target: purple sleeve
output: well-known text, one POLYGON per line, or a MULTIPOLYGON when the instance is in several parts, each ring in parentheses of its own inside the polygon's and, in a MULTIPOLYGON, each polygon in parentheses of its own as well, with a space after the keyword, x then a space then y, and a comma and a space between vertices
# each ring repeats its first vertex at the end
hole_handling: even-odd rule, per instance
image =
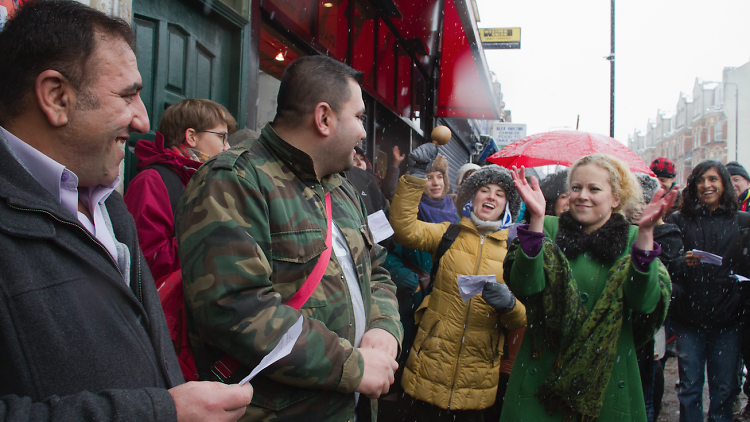
POLYGON ((517 229, 517 233, 523 252, 529 257, 534 257, 538 255, 542 247, 542 241, 545 236, 545 232, 534 232, 528 230, 529 224, 519 225, 517 229))
POLYGON ((653 250, 649 251, 644 250, 636 247, 634 242, 631 252, 631 257, 633 264, 638 271, 644 273, 648 271, 649 266, 651 262, 661 254, 661 246, 657 242, 653 242, 653 250))

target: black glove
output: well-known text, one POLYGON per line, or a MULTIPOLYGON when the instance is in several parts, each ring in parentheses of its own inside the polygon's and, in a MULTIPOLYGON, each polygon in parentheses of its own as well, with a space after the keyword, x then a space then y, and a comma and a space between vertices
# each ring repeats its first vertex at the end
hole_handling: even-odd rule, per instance
POLYGON ((500 314, 505 314, 510 312, 514 309, 515 303, 515 297, 506 284, 498 282, 489 282, 484 285, 482 293, 482 298, 500 314))
POLYGON ((425 143, 414 150, 409 154, 407 164, 407 173, 421 178, 426 178, 427 170, 436 157, 437 155, 437 146, 432 143, 425 143))

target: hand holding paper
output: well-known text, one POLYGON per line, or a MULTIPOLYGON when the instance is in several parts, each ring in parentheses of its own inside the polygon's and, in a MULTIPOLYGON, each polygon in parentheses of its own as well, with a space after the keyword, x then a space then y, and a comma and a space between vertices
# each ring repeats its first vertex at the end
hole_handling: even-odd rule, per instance
POLYGON ((478 294, 481 294, 485 284, 489 282, 496 282, 496 278, 495 275, 459 275, 457 279, 460 294, 464 302, 466 302, 478 294))
POLYGON ((695 257, 695 255, 699 255, 699 261, 705 263, 717 265, 722 265, 723 258, 721 256, 711 253, 696 249, 694 249, 691 251, 695 257))

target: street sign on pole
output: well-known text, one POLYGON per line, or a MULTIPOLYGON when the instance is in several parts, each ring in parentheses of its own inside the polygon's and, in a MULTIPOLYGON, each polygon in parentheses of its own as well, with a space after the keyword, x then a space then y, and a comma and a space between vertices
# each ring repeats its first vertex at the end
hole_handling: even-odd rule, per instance
POLYGON ((484 49, 520 49, 521 33, 521 28, 480 28, 479 31, 481 41, 484 49))

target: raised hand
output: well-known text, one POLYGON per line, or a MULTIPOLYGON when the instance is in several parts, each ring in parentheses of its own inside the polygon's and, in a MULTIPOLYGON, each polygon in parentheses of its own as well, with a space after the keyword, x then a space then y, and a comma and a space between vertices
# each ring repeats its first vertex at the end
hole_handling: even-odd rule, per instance
POLYGON ((665 189, 661 188, 655 193, 650 203, 642 210, 639 222, 639 230, 652 230, 653 228, 658 222, 672 207, 677 197, 679 186, 675 185, 665 196, 665 189))
POLYGON ((636 246, 643 250, 653 250, 653 229, 663 217, 669 209, 673 206, 677 196, 679 186, 675 185, 665 196, 665 191, 662 187, 655 193, 650 203, 643 209, 639 222, 639 227, 638 236, 636 242, 636 246))
POLYGON ((392 150, 392 166, 395 167, 399 167, 401 163, 402 163, 406 156, 405 154, 401 154, 398 146, 394 146, 392 150))
POLYGON ((511 174, 514 184, 526 207, 530 214, 531 219, 540 218, 543 220, 545 213, 546 205, 546 201, 542 192, 539 186, 539 182, 536 177, 532 177, 530 185, 525 178, 525 168, 523 167, 519 170, 514 166, 512 167, 511 174))
POLYGON ((436 157, 437 155, 437 147, 431 143, 425 143, 420 146, 411 152, 408 157, 407 173, 417 177, 426 178, 427 170, 436 157))

